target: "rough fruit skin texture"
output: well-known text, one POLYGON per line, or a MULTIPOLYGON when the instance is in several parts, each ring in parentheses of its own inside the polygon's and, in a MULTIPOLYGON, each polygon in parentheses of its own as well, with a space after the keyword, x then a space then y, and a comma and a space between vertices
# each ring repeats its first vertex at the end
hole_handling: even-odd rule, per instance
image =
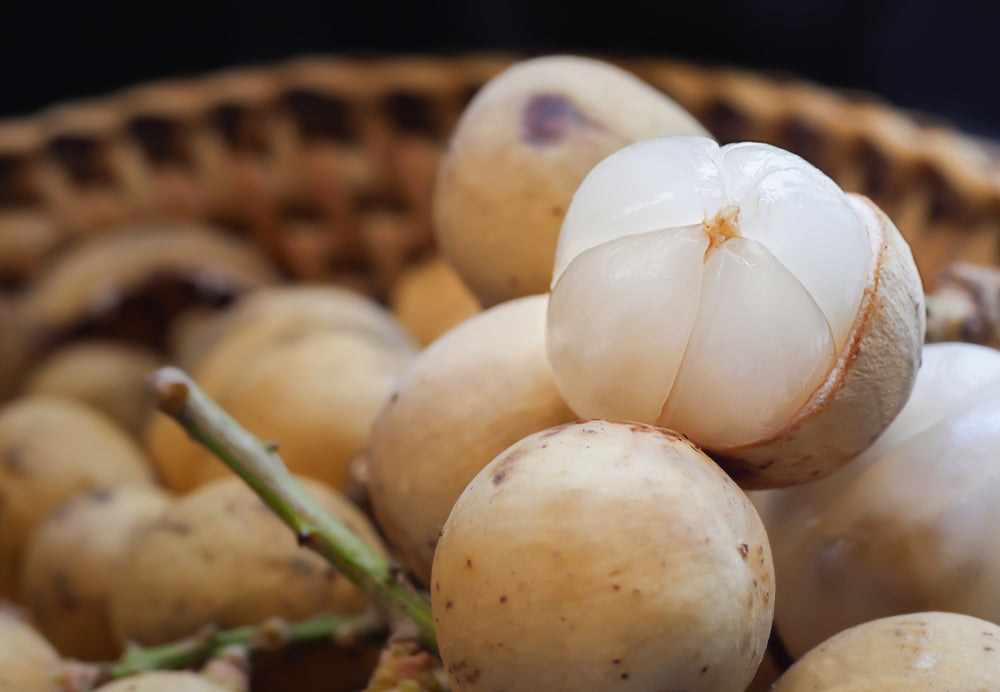
POLYGON ((765 649, 773 611, 774 587, 770 548, 761 520, 737 485, 685 438, 642 424, 581 420, 526 437, 493 460, 466 488, 444 527, 434 561, 431 596, 442 658, 455 692, 608 689, 742 691, 751 680, 765 649))
POLYGON ((39 396, 16 399, 0 409, 0 596, 14 596, 18 590, 18 574, 25 544, 31 534, 50 512, 75 495, 97 488, 135 484, 148 486, 154 482, 151 466, 131 437, 107 416, 73 400, 39 396))
POLYGON ((433 204, 437 239, 442 251, 486 308, 515 297, 547 292, 551 279, 557 239, 566 209, 579 184, 594 165, 621 147, 647 137, 670 134, 707 134, 706 130, 669 98, 617 67, 596 60, 567 56, 552 56, 521 62, 495 78, 478 93, 461 118, 439 169, 433 204))
POLYGON ((423 351, 397 381, 395 391, 375 421, 369 453, 371 499, 379 524, 394 546, 394 555, 424 583, 428 584, 439 531, 466 484, 501 451, 529 434, 577 418, 564 403, 556 387, 545 351, 545 317, 548 296, 539 295, 508 301, 464 322, 423 351))
MULTIPOLYGON (((330 287, 285 287, 252 294, 199 335, 189 335, 188 356, 193 362, 190 372, 205 392, 259 438, 278 443, 283 459, 290 469, 341 489, 347 485, 349 460, 367 446, 371 426, 399 374, 416 353, 417 347, 388 311, 367 297, 330 287)), ((170 488, 183 492, 212 479, 230 474, 226 467, 166 416, 153 417, 145 435, 148 450, 170 488)))
MULTIPOLYGON (((273 616, 298 621, 320 612, 356 613, 364 609, 368 602, 352 584, 317 555, 297 545, 294 535, 262 501, 239 479, 233 476, 210 482, 176 501, 160 518, 137 535, 128 554, 122 559, 117 587, 111 597, 111 624, 119 643, 134 641, 142 645, 155 645, 192 635, 210 623, 223 629, 260 623, 273 616)), ((382 555, 386 553, 373 527, 356 507, 324 485, 307 478, 298 479, 303 486, 324 508, 382 555)))
POLYGON ((851 194, 848 199, 871 233, 876 259, 873 273, 846 346, 829 376, 786 427, 771 439, 736 449, 706 449, 742 487, 755 489, 787 486, 828 476, 865 449, 888 426, 906 403, 916 378, 926 323, 923 288, 910 249, 891 220, 868 198, 851 194))
POLYGON ((853 627, 832 637, 813 649, 791 667, 771 688, 772 692, 945 692, 953 690, 996 691, 1000 675, 1000 627, 993 623, 966 615, 938 612, 925 612, 884 618, 853 627))
POLYGON ((137 485, 102 489, 77 496, 50 514, 32 535, 26 547, 21 573, 21 593, 38 627, 63 655, 77 660, 94 661, 114 660, 122 653, 110 631, 108 600, 118 574, 121 559, 128 549, 132 537, 166 510, 173 498, 158 487, 137 485))

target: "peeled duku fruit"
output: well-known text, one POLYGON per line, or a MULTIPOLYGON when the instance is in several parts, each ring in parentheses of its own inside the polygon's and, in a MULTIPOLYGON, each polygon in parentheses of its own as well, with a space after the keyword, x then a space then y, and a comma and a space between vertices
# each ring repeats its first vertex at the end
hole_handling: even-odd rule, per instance
POLYGON ((710 139, 694 137, 658 137, 625 148, 596 165, 577 191, 560 232, 548 317, 548 348, 559 390, 577 415, 639 421, 675 429, 699 444, 745 487, 773 487, 815 479, 834 471, 866 447, 885 428, 907 400, 919 362, 925 321, 921 283, 906 242, 889 219, 867 199, 844 194, 831 180, 797 156, 768 145, 747 143, 719 147, 710 139))

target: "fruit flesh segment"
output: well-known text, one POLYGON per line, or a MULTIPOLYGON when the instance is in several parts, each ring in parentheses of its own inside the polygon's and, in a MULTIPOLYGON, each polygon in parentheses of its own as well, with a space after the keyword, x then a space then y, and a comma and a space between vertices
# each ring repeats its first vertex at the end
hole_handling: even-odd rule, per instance
POLYGON ((837 352, 845 345, 859 305, 868 268, 866 261, 856 261, 868 255, 866 234, 854 212, 845 203, 843 194, 825 177, 812 174, 813 169, 787 169, 770 173, 754 183, 740 200, 738 223, 742 236, 760 241, 805 288, 821 308, 833 331, 837 352))
POLYGON ((679 136, 644 140, 645 146, 629 146, 598 164, 581 184, 568 208, 558 243, 553 276, 553 286, 573 258, 585 250, 627 235, 697 224, 727 204, 722 176, 714 157, 717 146, 711 139, 679 136))
POLYGON ((871 268, 867 231, 834 182, 798 157, 768 145, 748 143, 719 148, 710 139, 667 136, 635 144, 611 156, 596 167, 580 187, 567 214, 559 242, 549 317, 549 351, 561 392, 577 415, 637 420, 675 427, 703 445, 719 448, 753 443, 776 433, 820 385, 849 338, 871 268), (671 257, 670 244, 652 236, 679 232, 683 226, 688 250, 671 257), (693 252, 699 227, 707 245, 703 255, 693 252), (676 357, 684 342, 683 366, 676 357), (698 263, 705 269, 683 266, 684 262, 698 263), (692 278, 704 275, 705 287, 692 278), (647 261, 657 269, 642 270, 647 261))
POLYGON ((552 294, 549 310, 548 348, 551 357, 564 364, 558 383, 563 396, 575 401, 574 412, 584 417, 653 421, 659 414, 666 392, 671 391, 696 315, 708 238, 700 225, 626 236, 583 252, 564 273, 559 291, 552 294), (600 309, 593 297, 615 304, 615 310, 600 309), (677 295, 693 296, 693 300, 676 300, 677 295))
POLYGON ((802 405, 813 390, 820 385, 835 361, 832 335, 823 314, 809 294, 761 243, 745 238, 735 238, 710 253, 707 259, 699 309, 678 374, 658 424, 683 431, 694 440, 711 440, 714 445, 728 447, 763 438, 782 426, 802 405))

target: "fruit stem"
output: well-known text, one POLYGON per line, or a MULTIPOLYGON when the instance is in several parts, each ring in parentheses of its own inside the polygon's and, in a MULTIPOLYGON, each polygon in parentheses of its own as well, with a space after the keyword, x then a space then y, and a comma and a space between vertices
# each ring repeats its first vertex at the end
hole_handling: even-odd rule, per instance
POLYGON ((73 661, 68 663, 64 688, 72 690, 88 689, 106 682, 148 671, 190 668, 219 657, 232 656, 232 652, 241 650, 248 652, 271 650, 288 645, 334 640, 348 645, 364 640, 378 641, 387 634, 386 622, 371 612, 355 615, 322 614, 293 624, 274 618, 259 625, 239 627, 229 630, 217 630, 210 627, 191 637, 161 645, 148 647, 130 646, 117 662, 94 664, 73 661))
POLYGON ((169 365, 154 372, 147 381, 158 408, 179 423, 191 438, 205 446, 248 484, 261 498, 294 532, 300 544, 317 552, 363 592, 388 620, 394 633, 415 631, 417 640, 431 653, 438 656, 438 651, 430 605, 389 563, 357 537, 310 496, 294 478, 273 448, 259 441, 205 394, 186 373, 169 365))

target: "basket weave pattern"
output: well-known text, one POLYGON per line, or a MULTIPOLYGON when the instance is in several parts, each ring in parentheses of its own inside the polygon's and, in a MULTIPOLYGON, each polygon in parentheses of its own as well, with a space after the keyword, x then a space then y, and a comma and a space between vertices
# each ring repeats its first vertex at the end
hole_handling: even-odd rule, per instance
MULTIPOLYGON (((512 62, 510 57, 475 56, 458 58, 358 59, 304 59, 264 68, 237 69, 196 79, 148 84, 100 99, 58 106, 26 119, 0 122, 0 285, 8 296, 22 288, 55 256, 82 239, 142 221, 170 219, 207 222, 249 237, 291 276, 301 280, 331 280, 382 298, 403 265, 434 250, 429 205, 434 172, 448 135, 475 89, 512 62)), ((724 141, 753 140, 773 143, 805 156, 849 190, 867 194, 887 211, 910 241, 926 281, 953 260, 995 261, 1000 233, 1000 171, 991 146, 935 124, 924 124, 870 98, 856 98, 797 81, 657 59, 618 62, 624 67, 672 96, 724 141)))

